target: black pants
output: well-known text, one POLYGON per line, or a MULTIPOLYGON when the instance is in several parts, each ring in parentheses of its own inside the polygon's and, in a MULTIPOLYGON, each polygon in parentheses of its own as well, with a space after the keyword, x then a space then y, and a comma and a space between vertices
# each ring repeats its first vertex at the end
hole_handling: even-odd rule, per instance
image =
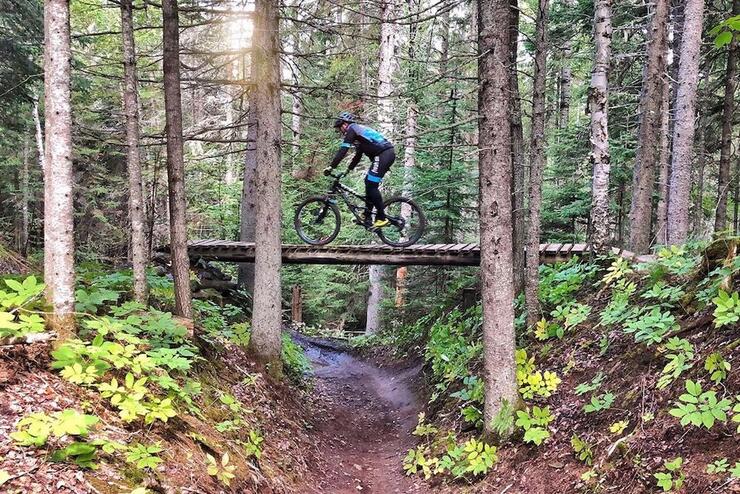
POLYGON ((368 212, 372 212, 373 206, 376 210, 376 220, 385 220, 385 215, 382 196, 379 190, 380 184, 384 176, 394 162, 396 157, 394 148, 392 147, 383 151, 378 155, 372 158, 372 164, 365 177, 366 207, 368 212))

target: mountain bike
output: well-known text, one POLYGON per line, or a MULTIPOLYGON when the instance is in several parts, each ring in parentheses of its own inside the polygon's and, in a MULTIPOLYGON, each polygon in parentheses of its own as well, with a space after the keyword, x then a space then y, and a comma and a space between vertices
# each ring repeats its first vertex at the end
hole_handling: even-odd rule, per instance
POLYGON ((314 245, 325 245, 336 239, 341 227, 341 214, 336 202, 341 199, 355 218, 353 222, 378 235, 383 243, 396 247, 409 247, 420 239, 426 227, 426 219, 422 211, 413 200, 402 197, 392 197, 384 202, 385 214, 391 225, 381 228, 374 228, 372 218, 365 206, 365 196, 344 185, 340 181, 348 172, 329 175, 334 179, 326 195, 309 197, 297 206, 294 219, 294 226, 299 236, 304 242, 314 245))

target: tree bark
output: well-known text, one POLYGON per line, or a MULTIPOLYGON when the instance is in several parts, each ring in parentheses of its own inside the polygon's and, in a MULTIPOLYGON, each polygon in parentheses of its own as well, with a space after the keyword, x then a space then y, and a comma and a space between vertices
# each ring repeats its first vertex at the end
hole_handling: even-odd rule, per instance
POLYGON ((188 319, 192 319, 192 295, 189 276, 189 259, 187 251, 187 210, 184 179, 185 180, 183 149, 182 114, 180 79, 179 36, 179 24, 177 0, 162 0, 163 29, 163 60, 165 107, 167 146, 167 164, 169 192, 171 261, 175 288, 175 314, 188 319))
MULTIPOLYGON (((387 137, 393 133, 394 102, 391 96, 394 90, 393 77, 396 67, 395 51, 396 43, 396 25, 391 21, 396 15, 396 5, 395 0, 381 1, 381 17, 379 54, 378 85, 377 91, 378 101, 378 108, 377 115, 380 128, 387 137)), ((374 265, 369 267, 369 289, 366 319, 366 333, 372 333, 376 332, 381 328, 380 307, 383 292, 382 281, 383 267, 374 265)))
POLYGON ((591 218, 591 243, 597 251, 603 251, 608 245, 610 232, 609 199, 610 157, 608 138, 608 75, 611 58, 611 38, 612 34, 611 19, 611 0, 596 0, 595 7, 595 27, 594 36, 596 49, 589 96, 589 109, 591 116, 591 124, 590 137, 592 147, 591 158, 593 169, 591 218))
POLYGON ((483 316, 483 346, 485 391, 484 428, 489 435, 493 434, 492 422, 505 407, 510 410, 520 405, 515 372, 514 296, 512 239, 511 156, 511 134, 509 113, 511 101, 510 52, 510 29, 501 29, 500 26, 510 26, 509 17, 511 13, 509 0, 478 0, 478 12, 479 88, 478 109, 481 116, 479 135, 480 235, 481 251, 481 281, 483 316))
POLYGON ((29 178, 30 172, 29 168, 30 154, 30 147, 29 136, 25 137, 23 147, 23 156, 22 167, 20 171, 20 208, 21 213, 19 235, 17 241, 17 245, 18 251, 23 257, 27 257, 27 252, 29 236, 30 218, 30 182, 29 178))
POLYGON ((695 147, 696 161, 695 170, 697 174, 695 184, 695 200, 693 213, 692 230, 696 236, 701 237, 704 229, 704 213, 703 209, 704 191, 704 178, 706 161, 705 126, 706 122, 705 118, 700 117, 696 137, 695 147))
POLYGON ((139 102, 137 85, 138 81, 136 69, 136 56, 132 10, 132 0, 120 0, 123 50, 124 78, 124 86, 123 103, 126 120, 126 133, 127 161, 129 184, 129 214, 131 230, 131 250, 133 267, 134 297, 136 301, 146 305, 148 301, 146 271, 147 255, 145 239, 145 221, 141 164, 140 159, 139 136, 139 102))
POLYGON ((519 16, 518 0, 510 0, 511 9, 510 26, 510 51, 511 63, 510 67, 511 101, 512 162, 513 240, 513 262, 515 293, 522 293, 525 289, 525 252, 524 247, 526 239, 525 216, 526 211, 524 197, 527 192, 525 181, 524 150, 524 142, 517 60, 518 56, 519 16))
POLYGON ((633 177, 631 208, 629 215, 630 226, 629 249, 640 254, 649 251, 651 236, 652 198, 655 179, 655 166, 659 161, 661 149, 661 141, 660 137, 663 113, 667 113, 669 108, 663 108, 663 87, 667 85, 666 72, 667 61, 669 0, 656 0, 654 13, 650 28, 651 32, 646 64, 643 71, 643 80, 640 104, 640 121, 638 133, 638 140, 633 177))
MULTIPOLYGON (((559 76, 558 128, 563 129, 567 128, 569 121, 571 93, 572 77, 571 61, 572 49, 572 39, 569 35, 563 44, 562 53, 562 65, 559 76)), ((575 0, 564 0, 564 4, 570 8, 575 6, 575 0)))
POLYGON ((257 117, 256 148, 258 165, 256 173, 255 272, 252 330, 249 346, 250 353, 260 361, 269 365, 270 372, 275 375, 282 375, 281 349, 282 345, 281 330, 281 286, 280 279, 281 257, 281 126, 279 22, 278 17, 279 2, 275 0, 257 0, 255 6, 254 71, 255 79, 261 83, 254 87, 255 112, 257 117))
POLYGON ((71 45, 68 0, 45 0, 44 7, 45 42, 44 47, 46 140, 45 145, 45 197, 44 214, 45 244, 44 248, 45 266, 49 271, 45 272, 45 279, 50 285, 50 300, 54 313, 47 319, 48 325, 58 333, 57 346, 74 334, 75 276, 74 258, 73 163, 71 98, 71 45))
POLYGON ((666 245, 667 241, 667 215, 668 193, 668 182, 670 158, 670 91, 669 84, 664 84, 661 96, 662 102, 660 141, 660 145, 659 168, 657 181, 658 197, 656 212, 655 243, 659 245, 666 245))
POLYGON ((676 98, 676 113, 673 134, 673 143, 668 210, 668 243, 672 245, 684 243, 688 239, 689 219, 689 204, 691 185, 691 173, 692 153, 695 125, 695 109, 699 62, 699 56, 703 17, 704 0, 686 0, 678 76, 678 84, 676 98))
POLYGON ((535 325, 540 317, 540 311, 538 295, 539 269, 539 247, 542 177, 546 161, 545 150, 545 114, 546 80, 548 5, 548 0, 539 0, 536 21, 532 121, 530 175, 529 211, 529 223, 527 239, 527 271, 525 293, 527 312, 527 324, 531 327, 535 325))
MULTIPOLYGON (((726 67, 722 120, 721 148, 719 165, 718 186, 718 196, 714 228, 715 232, 720 232, 728 229, 727 214, 727 198, 730 193, 730 185, 732 145, 733 116, 735 108, 734 96, 737 83, 737 71, 736 67, 738 46, 737 35, 733 35, 733 39, 729 46, 728 51, 726 67)), ((732 16, 740 15, 740 0, 733 0, 732 16)))
MULTIPOLYGON (((240 213, 240 240, 244 242, 255 242, 257 200, 256 195, 256 180, 255 176, 257 168, 256 141, 257 123, 254 94, 249 99, 247 138, 245 157, 245 163, 240 213)), ((250 293, 254 292, 254 283, 255 267, 253 263, 242 263, 239 265, 238 284, 250 293)))

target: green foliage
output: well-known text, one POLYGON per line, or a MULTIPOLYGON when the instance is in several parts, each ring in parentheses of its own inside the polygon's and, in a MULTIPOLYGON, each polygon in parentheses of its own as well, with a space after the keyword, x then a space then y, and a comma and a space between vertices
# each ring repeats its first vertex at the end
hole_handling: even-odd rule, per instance
POLYGON ((624 333, 633 334, 637 343, 646 343, 648 346, 654 343, 661 343, 666 335, 679 327, 674 316, 668 311, 662 312, 660 307, 656 306, 652 306, 646 308, 638 315, 633 319, 629 320, 624 329, 624 333))
POLYGON ((130 463, 135 464, 138 469, 144 469, 148 468, 154 470, 163 460, 156 454, 161 452, 163 449, 159 443, 158 443, 147 446, 142 444, 137 444, 129 448, 126 460, 130 463))
POLYGON ((20 445, 39 447, 45 445, 50 435, 59 438, 66 436, 87 436, 91 427, 99 422, 99 417, 83 414, 73 409, 66 409, 60 412, 55 412, 50 416, 43 413, 34 413, 23 418, 18 423, 16 432, 11 433, 11 437, 20 445))
POLYGON ((0 338, 11 337, 22 337, 29 334, 44 332, 44 321, 39 315, 27 312, 39 306, 41 302, 40 297, 44 289, 44 284, 38 282, 34 276, 30 276, 21 282, 13 279, 4 279, 5 284, 9 290, 7 291, 0 290, 0 338))
POLYGON ((601 282, 604 286, 608 286, 622 280, 624 278, 629 274, 633 272, 630 262, 621 256, 620 256, 615 258, 607 270, 607 272, 602 279, 601 282))
POLYGON ((663 281, 657 281, 652 287, 641 294, 641 298, 648 300, 655 300, 663 306, 669 308, 673 306, 685 295, 685 291, 680 287, 672 286, 663 281))
POLYGON ((691 380, 687 380, 685 386, 687 392, 679 396, 679 401, 675 403, 676 407, 673 408, 668 412, 675 417, 679 418, 682 426, 691 424, 697 427, 704 427, 708 429, 712 428, 716 421, 724 422, 728 419, 726 413, 731 408, 731 401, 727 399, 718 400, 716 391, 713 390, 703 391, 700 383, 691 380))
POLYGON ((295 382, 301 382, 305 376, 312 368, 310 362, 306 356, 302 347, 294 342, 286 332, 282 336, 282 359, 284 371, 289 378, 295 382))
POLYGON ((704 369, 710 373, 710 380, 717 384, 718 384, 727 378, 727 374, 731 369, 731 364, 725 360, 719 352, 712 352, 707 358, 704 365, 704 369))
POLYGON ((735 292, 731 295, 723 290, 719 290, 719 295, 712 300, 716 307, 713 314, 715 326, 720 327, 731 324, 734 324, 740 321, 740 293, 735 292))
POLYGON ((504 399, 503 398, 500 409, 496 416, 491 420, 491 428, 498 436, 503 437, 507 436, 514 426, 514 408, 508 400, 504 399))
POLYGON ((581 289, 584 282, 590 279, 595 275, 597 267, 593 264, 581 262, 576 256, 566 263, 560 264, 540 266, 539 298, 545 306, 553 307, 566 304, 572 301, 573 295, 581 289))
POLYGON ((536 369, 534 357, 528 358, 526 350, 522 349, 518 349, 515 354, 517 367, 516 374, 519 390, 523 398, 530 399, 535 396, 550 397, 556 390, 561 380, 554 372, 546 371, 542 372, 536 369))
POLYGON ((95 461, 96 460, 97 448, 92 444, 84 442, 73 442, 62 449, 56 450, 53 452, 51 457, 52 461, 59 462, 71 461, 80 467, 93 469, 96 468, 95 461))
POLYGON ((729 466, 727 458, 722 458, 717 460, 707 465, 706 469, 706 473, 711 474, 715 474, 728 472, 729 466))
POLYGON ((609 431, 613 434, 617 435, 621 435, 626 429, 629 425, 629 421, 624 420, 613 423, 609 428, 609 431))
POLYGON ((589 443, 583 440, 577 435, 573 434, 571 438, 571 445, 577 458, 581 461, 588 465, 592 465, 593 460, 593 456, 592 447, 589 443))
POLYGON ((678 276, 688 275, 698 265, 699 257, 690 246, 674 246, 663 248, 658 251, 656 263, 664 267, 669 273, 678 276))
POLYGON ((629 302, 631 295, 635 293, 637 286, 634 282, 628 282, 625 280, 619 280, 615 285, 612 292, 612 296, 609 303, 601 313, 599 325, 607 326, 624 323, 632 315, 633 310, 630 306, 629 302))
POLYGON ((463 380, 464 387, 459 391, 453 393, 449 396, 457 398, 466 403, 466 406, 460 410, 465 420, 478 426, 482 425, 482 412, 478 407, 482 405, 484 401, 484 384, 482 380, 476 376, 466 376, 463 380))
POLYGON ((241 414, 243 411, 243 407, 241 402, 232 395, 227 393, 223 393, 219 398, 219 400, 222 404, 226 405, 229 410, 235 414, 241 414))
POLYGON ((583 410, 587 413, 592 413, 602 411, 610 408, 614 401, 615 397, 611 392, 605 393, 598 396, 594 395, 591 398, 590 402, 583 406, 583 410))
POLYGON ((712 29, 710 30, 709 35, 714 37, 714 43, 716 48, 722 48, 732 42, 733 38, 740 30, 740 16, 735 15, 723 21, 712 29))
POLYGON ((537 322, 534 333, 536 338, 541 341, 546 340, 552 337, 556 337, 560 339, 564 336, 565 329, 557 323, 550 322, 549 324, 544 318, 537 322))
POLYGON ((522 410, 516 412, 517 418, 515 424, 524 430, 524 441, 533 443, 539 446, 545 440, 551 436, 547 428, 549 424, 554 418, 551 413, 549 407, 542 407, 534 406, 530 414, 530 409, 522 410))
POLYGON ((208 466, 207 471, 209 475, 215 477, 225 485, 229 486, 232 479, 235 478, 235 474, 233 473, 236 469, 236 465, 230 464, 230 458, 228 452, 227 452, 222 455, 220 463, 211 455, 207 453, 208 466))
POLYGON ((664 463, 664 467, 669 471, 665 472, 659 472, 653 474, 657 481, 657 485, 665 492, 671 491, 673 489, 680 489, 682 486, 685 479, 685 476, 681 470, 683 463, 683 459, 681 456, 669 461, 667 459, 664 463))
POLYGON ((82 313, 97 314, 99 309, 105 305, 106 303, 118 301, 120 295, 118 292, 104 288, 92 287, 88 290, 80 289, 75 290, 75 311, 82 313))
POLYGON ((249 456, 254 456, 258 461, 262 455, 262 445, 264 438, 257 431, 251 430, 248 437, 246 442, 244 443, 245 453, 249 456))
POLYGON ((591 307, 587 305, 574 302, 571 302, 564 306, 557 306, 556 309, 550 314, 557 320, 562 321, 566 330, 574 328, 586 320, 591 312, 591 307))
POLYGON ((590 382, 586 383, 582 383, 578 385, 575 389, 575 394, 579 396, 584 394, 595 390, 601 387, 606 377, 603 372, 599 371, 596 375, 590 382))
POLYGON ((692 345, 688 340, 672 336, 664 346, 666 351, 671 352, 665 356, 669 361, 664 367, 656 385, 657 389, 663 389, 676 380, 684 371, 689 369, 693 366, 694 350, 692 345))

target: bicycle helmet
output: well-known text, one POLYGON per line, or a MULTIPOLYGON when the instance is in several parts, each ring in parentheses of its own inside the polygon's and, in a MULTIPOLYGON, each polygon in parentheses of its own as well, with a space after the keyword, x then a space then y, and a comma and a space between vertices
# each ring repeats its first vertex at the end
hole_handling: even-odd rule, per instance
POLYGON ((356 116, 351 113, 345 111, 340 113, 334 123, 334 128, 338 128, 344 123, 356 123, 356 116))

